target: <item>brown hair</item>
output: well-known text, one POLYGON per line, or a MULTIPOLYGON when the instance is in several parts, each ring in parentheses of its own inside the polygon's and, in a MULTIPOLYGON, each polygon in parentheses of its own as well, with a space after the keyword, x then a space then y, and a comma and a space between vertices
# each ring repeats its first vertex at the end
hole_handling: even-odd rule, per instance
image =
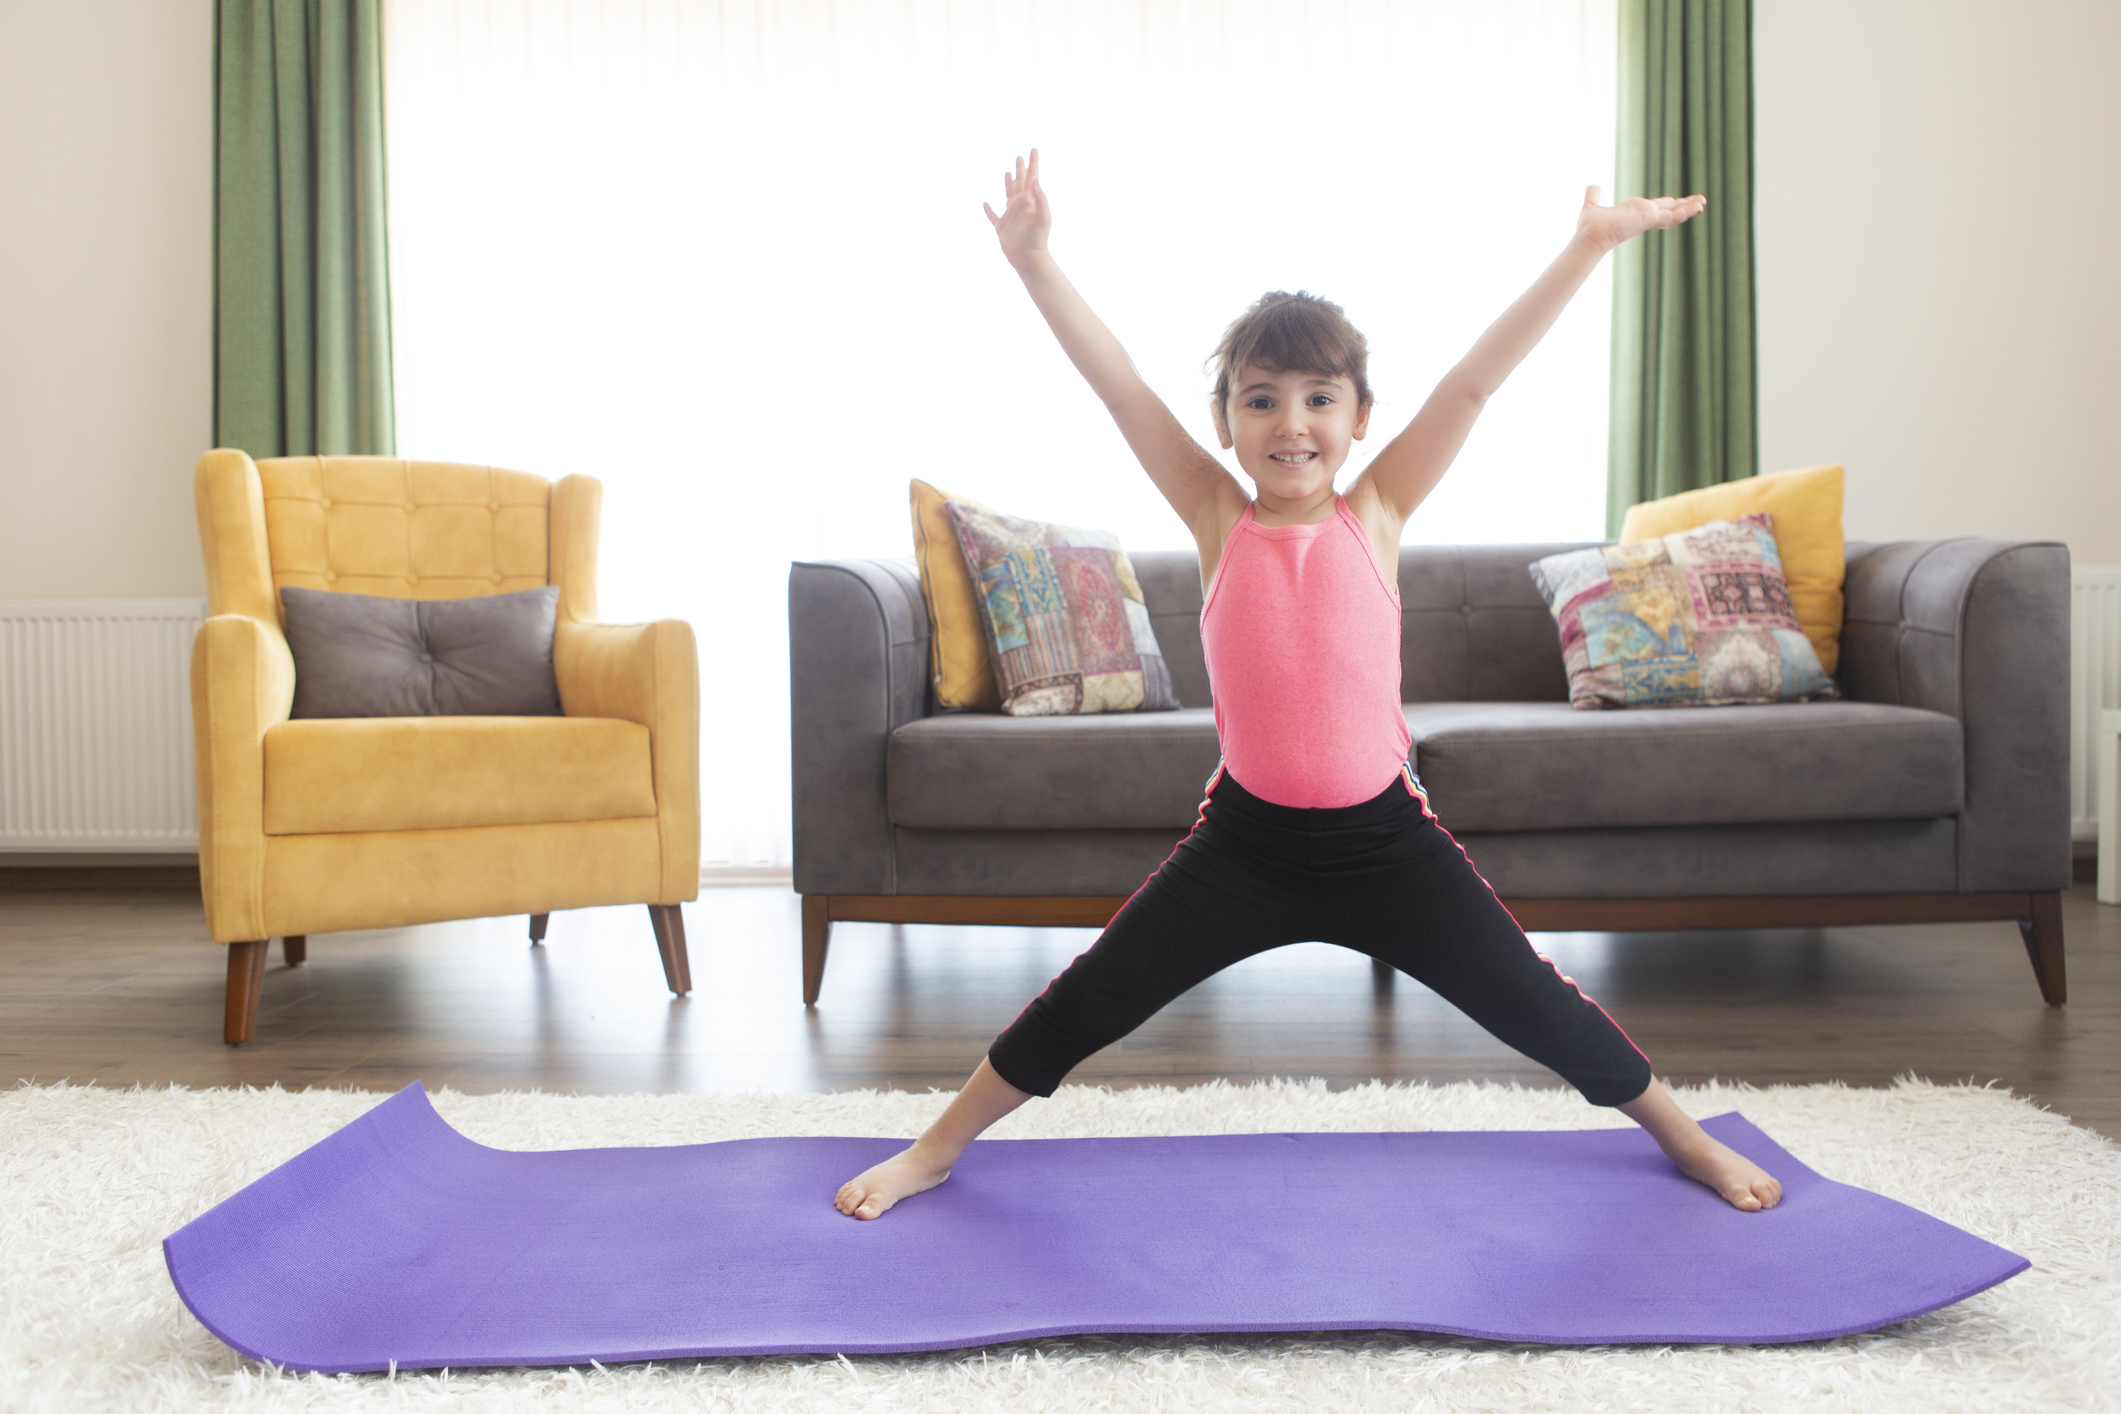
POLYGON ((1329 377, 1348 377, 1354 384, 1360 409, 1369 407, 1374 399, 1367 378, 1367 340, 1349 321, 1340 305, 1304 292, 1273 291, 1265 294, 1227 328, 1211 361, 1218 369, 1212 400, 1217 429, 1227 432, 1226 405, 1237 371, 1248 363, 1275 373, 1304 372, 1329 377))

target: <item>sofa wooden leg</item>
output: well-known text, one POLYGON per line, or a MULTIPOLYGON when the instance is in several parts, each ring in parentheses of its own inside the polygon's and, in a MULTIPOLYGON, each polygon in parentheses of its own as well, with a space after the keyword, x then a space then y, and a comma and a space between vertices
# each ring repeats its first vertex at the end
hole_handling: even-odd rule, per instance
POLYGON ((536 913, 529 916, 529 939, 533 945, 542 943, 546 936, 550 913, 536 913))
POLYGON ((2020 931, 2044 1000, 2050 1006, 2063 1006, 2067 999, 2063 925, 2060 892, 2035 892, 2030 895, 2031 918, 2018 920, 2020 931))
POLYGON ((652 905, 648 906, 669 989, 676 995, 685 995, 691 990, 688 953, 680 905, 652 905))
POLYGON ((300 966, 307 960, 306 935, 286 935, 282 937, 283 957, 285 964, 290 968, 300 966))
POLYGON ((828 951, 831 925, 828 895, 803 895, 802 902, 803 967, 803 989, 805 1006, 814 1005, 818 999, 828 951))
POLYGON ((252 1039, 260 1000, 269 947, 269 938, 228 944, 224 1041, 230 1045, 240 1045, 252 1039))

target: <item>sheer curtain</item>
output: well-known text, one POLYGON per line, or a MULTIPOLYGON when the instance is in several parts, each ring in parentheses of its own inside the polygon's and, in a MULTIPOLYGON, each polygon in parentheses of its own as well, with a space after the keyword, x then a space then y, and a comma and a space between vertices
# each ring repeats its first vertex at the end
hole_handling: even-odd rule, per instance
MULTIPOLYGON (((1342 482, 1416 410, 1435 380, 1562 247, 1587 183, 1612 189, 1615 0, 385 0, 399 448, 406 454, 605 479, 602 596, 606 618, 687 617, 702 649, 704 856, 710 865, 781 866, 789 857, 785 577, 791 559, 911 553, 905 485, 910 475, 1030 518, 1107 527, 1137 549, 1189 544, 1000 258, 979 202, 1001 200, 1000 174, 1017 153, 1040 146, 1058 258, 1194 435, 1214 448, 1202 364, 1226 324, 1265 290, 1303 288, 1339 301, 1370 339, 1379 431, 1351 460, 1342 482)), ((1595 539, 1604 513, 1610 289, 1602 272, 1492 404, 1453 471, 1408 529, 1411 541, 1595 539)))

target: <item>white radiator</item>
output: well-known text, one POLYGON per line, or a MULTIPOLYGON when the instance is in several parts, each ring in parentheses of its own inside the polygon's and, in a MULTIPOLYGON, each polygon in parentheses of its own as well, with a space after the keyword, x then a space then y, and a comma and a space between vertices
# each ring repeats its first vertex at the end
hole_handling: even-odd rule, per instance
POLYGON ((2101 710, 2121 708, 2121 566, 2088 566, 2073 568, 2071 603, 2071 745, 2070 790, 2073 839, 2094 839, 2098 833, 2096 777, 2097 761, 2097 727, 2101 710))
POLYGON ((204 599, 0 601, 0 850, 67 852, 190 852, 198 847, 188 682, 191 643, 207 609, 204 599))

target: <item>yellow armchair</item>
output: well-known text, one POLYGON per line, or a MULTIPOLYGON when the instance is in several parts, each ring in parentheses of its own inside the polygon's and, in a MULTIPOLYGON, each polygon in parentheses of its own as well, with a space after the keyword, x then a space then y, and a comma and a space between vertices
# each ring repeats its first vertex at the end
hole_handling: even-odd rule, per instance
POLYGON ((691 626, 679 620, 616 626, 597 623, 596 575, 601 483, 590 477, 543 478, 496 468, 373 457, 252 458, 223 448, 201 458, 194 479, 211 614, 195 639, 191 668, 204 904, 212 939, 229 946, 224 1040, 237 1045, 252 1038, 270 938, 280 936, 290 966, 305 960, 308 934, 527 912, 534 941, 555 909, 645 902, 672 992, 690 991, 681 904, 698 896, 698 660, 691 626), (440 717, 289 720, 296 676, 277 591, 286 585, 424 600, 506 592, 551 584, 559 587, 553 658, 564 717, 440 717))

